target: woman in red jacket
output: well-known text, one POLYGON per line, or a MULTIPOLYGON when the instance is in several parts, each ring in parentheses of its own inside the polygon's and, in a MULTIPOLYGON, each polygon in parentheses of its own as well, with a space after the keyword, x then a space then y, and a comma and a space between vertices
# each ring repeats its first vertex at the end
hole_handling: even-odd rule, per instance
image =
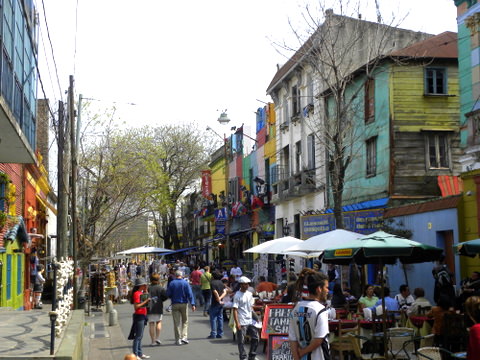
POLYGON ((143 354, 141 344, 143 336, 144 329, 147 322, 147 305, 150 301, 147 292, 147 284, 145 280, 141 278, 137 278, 135 281, 135 285, 132 291, 132 296, 130 301, 134 306, 134 310, 131 334, 129 337, 130 339, 133 334, 133 352, 137 357, 137 359, 146 359, 150 358, 150 356, 143 354))
POLYGON ((480 296, 471 296, 466 300, 465 305, 465 309, 466 313, 470 318, 473 321, 474 325, 470 327, 469 336, 469 340, 467 350, 467 360, 480 360, 480 296))

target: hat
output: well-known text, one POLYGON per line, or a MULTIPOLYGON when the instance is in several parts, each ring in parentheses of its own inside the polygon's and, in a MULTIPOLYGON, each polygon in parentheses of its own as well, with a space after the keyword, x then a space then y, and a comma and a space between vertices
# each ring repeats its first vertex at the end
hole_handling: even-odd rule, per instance
POLYGON ((147 282, 142 278, 136 278, 135 281, 135 286, 138 286, 147 285, 147 282))
POLYGON ((250 279, 245 276, 241 276, 238 281, 238 283, 242 284, 246 283, 250 283, 251 282, 250 279))

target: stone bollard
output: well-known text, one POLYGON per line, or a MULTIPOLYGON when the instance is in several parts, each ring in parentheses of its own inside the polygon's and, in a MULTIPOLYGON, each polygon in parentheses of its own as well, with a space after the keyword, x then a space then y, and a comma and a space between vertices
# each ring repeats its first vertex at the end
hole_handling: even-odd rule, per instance
POLYGON ((112 312, 113 308, 113 304, 111 300, 108 300, 106 303, 106 312, 108 313, 112 312))
POLYGON ((112 326, 117 325, 118 321, 118 317, 117 310, 113 308, 109 314, 109 326, 112 326))

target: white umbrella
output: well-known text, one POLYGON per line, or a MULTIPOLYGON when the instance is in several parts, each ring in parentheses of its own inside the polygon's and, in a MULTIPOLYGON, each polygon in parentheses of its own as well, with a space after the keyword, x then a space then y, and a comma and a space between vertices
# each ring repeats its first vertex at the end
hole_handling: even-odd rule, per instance
POLYGON ((331 231, 316 235, 306 240, 296 244, 284 250, 284 252, 299 252, 312 253, 323 252, 327 248, 336 247, 352 241, 364 236, 364 235, 346 230, 342 229, 336 229, 331 231))
POLYGON ((270 254, 284 254, 283 251, 292 246, 303 242, 303 240, 298 239, 294 237, 289 236, 267 241, 244 251, 244 253, 249 253, 270 254))
POLYGON ((307 259, 313 258, 317 258, 323 253, 321 252, 311 252, 295 251, 285 251, 280 254, 290 256, 296 256, 304 258, 309 258, 307 259))
POLYGON ((140 254, 162 253, 167 253, 172 251, 174 251, 169 249, 150 246, 145 245, 140 247, 130 249, 122 251, 117 253, 117 255, 140 254))

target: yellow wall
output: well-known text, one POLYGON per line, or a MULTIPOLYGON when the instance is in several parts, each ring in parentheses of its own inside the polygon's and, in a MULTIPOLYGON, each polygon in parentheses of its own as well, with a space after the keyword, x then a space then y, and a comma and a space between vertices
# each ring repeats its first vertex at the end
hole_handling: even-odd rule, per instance
POLYGON ((212 180, 212 193, 217 195, 217 196, 222 192, 220 191, 225 191, 226 183, 225 164, 224 159, 221 159, 212 165, 211 164, 212 180))
MULTIPOLYGON (((459 224, 460 230, 464 235, 460 237, 460 241, 466 241, 479 238, 477 199, 480 195, 474 182, 474 176, 480 176, 480 170, 476 170, 462 175, 464 188, 463 199, 463 224, 459 224)), ((480 271, 480 261, 478 257, 472 258, 464 256, 460 256, 461 267, 461 278, 468 276, 474 271, 480 271)))
POLYGON ((392 67, 391 77, 390 81, 395 84, 392 93, 391 104, 391 114, 395 114, 394 127, 396 131, 408 131, 417 132, 421 130, 436 130, 445 129, 458 130, 459 110, 459 93, 458 70, 456 65, 444 65, 430 64, 427 66, 436 67, 442 67, 447 69, 447 76, 448 80, 447 85, 448 96, 424 96, 424 72, 425 66, 421 64, 414 64, 410 65, 396 65, 392 67))

